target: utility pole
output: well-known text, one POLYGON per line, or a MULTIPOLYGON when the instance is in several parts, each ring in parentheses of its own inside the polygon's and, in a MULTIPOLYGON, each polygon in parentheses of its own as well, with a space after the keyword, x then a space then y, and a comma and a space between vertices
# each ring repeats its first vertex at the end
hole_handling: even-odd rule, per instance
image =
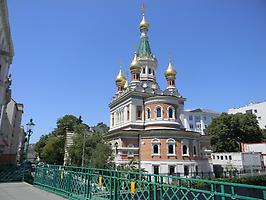
POLYGON ((85 151, 85 142, 86 136, 86 132, 84 129, 83 134, 83 143, 82 156, 82 167, 84 167, 84 163, 85 151))

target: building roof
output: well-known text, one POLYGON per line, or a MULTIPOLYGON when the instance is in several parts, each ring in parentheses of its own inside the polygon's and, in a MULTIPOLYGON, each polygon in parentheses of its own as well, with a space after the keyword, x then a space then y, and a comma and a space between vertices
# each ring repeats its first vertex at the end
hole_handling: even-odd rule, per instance
POLYGON ((201 112, 208 113, 219 114, 219 112, 216 112, 209 109, 198 108, 196 109, 189 109, 185 111, 188 112, 201 112))
POLYGON ((229 108, 229 110, 233 109, 237 109, 250 106, 260 104, 266 103, 266 100, 258 102, 251 102, 242 106, 231 108, 229 108))

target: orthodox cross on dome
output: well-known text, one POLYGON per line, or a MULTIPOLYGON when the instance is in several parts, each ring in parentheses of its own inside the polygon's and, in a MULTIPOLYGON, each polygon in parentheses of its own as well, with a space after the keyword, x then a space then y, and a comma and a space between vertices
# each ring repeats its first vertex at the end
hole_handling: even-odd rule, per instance
POLYGON ((149 23, 146 21, 145 16, 145 7, 143 3, 142 6, 141 10, 142 14, 142 19, 139 25, 139 27, 141 34, 141 39, 140 44, 138 48, 137 53, 139 55, 147 56, 151 56, 152 54, 148 39, 147 33, 149 28, 149 23))
POLYGON ((146 10, 146 6, 145 6, 144 2, 142 2, 141 9, 142 14, 145 15, 146 10))

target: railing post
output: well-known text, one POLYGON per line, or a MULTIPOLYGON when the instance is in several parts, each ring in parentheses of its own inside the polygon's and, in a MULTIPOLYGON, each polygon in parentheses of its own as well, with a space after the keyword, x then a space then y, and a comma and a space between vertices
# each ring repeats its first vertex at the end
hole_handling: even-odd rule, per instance
POLYGON ((225 200, 225 195, 224 197, 225 191, 225 189, 223 184, 221 184, 220 187, 221 192, 223 196, 222 195, 221 200, 225 200))
POLYGON ((214 183, 211 183, 211 190, 212 200, 216 199, 215 198, 214 194, 215 194, 216 189, 214 183))
POLYGON ((151 199, 151 189, 152 191, 151 184, 151 177, 149 174, 148 179, 148 199, 151 199))
POLYGON ((154 191, 153 192, 154 198, 152 199, 156 200, 157 198, 157 189, 156 184, 157 180, 157 176, 154 175, 154 184, 153 189, 154 191))
POLYGON ((72 196, 71 195, 70 186, 70 178, 71 174, 70 176, 70 171, 68 171, 67 176, 67 183, 66 192, 68 193, 68 197, 72 196))
POLYGON ((160 198, 158 199, 163 199, 163 177, 160 177, 160 183, 159 181, 160 187, 160 198))
POLYGON ((53 187, 56 188, 57 188, 56 185, 56 169, 53 169, 53 187))
POLYGON ((92 170, 89 169, 87 173, 88 175, 88 181, 87 179, 88 183, 88 188, 87 192, 88 192, 87 196, 90 200, 91 196, 92 184, 91 186, 92 182, 91 184, 92 174, 92 170))
POLYGON ((37 167, 38 165, 36 160, 34 167, 36 167, 34 169, 34 173, 33 184, 35 184, 35 180, 37 175, 37 167))
POLYGON ((114 184, 113 182, 114 188, 113 200, 118 200, 119 197, 118 196, 119 182, 118 177, 118 173, 116 172, 114 172, 113 176, 113 180, 114 184))

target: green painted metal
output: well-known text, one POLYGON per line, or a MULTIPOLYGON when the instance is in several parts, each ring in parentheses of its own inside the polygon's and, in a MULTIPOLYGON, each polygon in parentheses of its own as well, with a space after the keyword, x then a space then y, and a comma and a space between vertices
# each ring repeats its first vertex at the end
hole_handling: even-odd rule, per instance
POLYGON ((204 200, 215 199, 243 199, 248 200, 265 199, 266 187, 215 181, 203 179, 183 178, 172 176, 164 176, 152 174, 140 173, 102 169, 86 168, 68 166, 46 165, 37 165, 35 171, 34 184, 45 189, 73 200, 90 200, 88 199, 101 200, 107 199, 114 200, 131 200, 135 199, 148 200, 174 200, 181 199, 185 200, 196 199, 204 200))
POLYGON ((27 181, 31 181, 32 178, 31 173, 32 169, 30 164, 26 162, 24 163, 23 163, 19 166, 0 166, 0 183, 3 182, 14 182, 27 181))
POLYGON ((142 37, 140 43, 139 48, 138 46, 137 54, 143 56, 151 56, 152 54, 148 39, 147 37, 142 37))

